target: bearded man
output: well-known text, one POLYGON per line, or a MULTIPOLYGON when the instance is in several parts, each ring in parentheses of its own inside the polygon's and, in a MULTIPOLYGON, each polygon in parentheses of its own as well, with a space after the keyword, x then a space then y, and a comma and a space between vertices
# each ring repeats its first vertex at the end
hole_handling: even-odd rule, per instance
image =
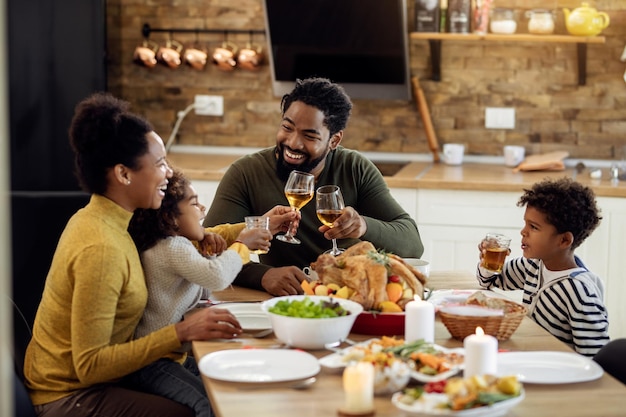
POLYGON ((292 170, 308 172, 315 176, 315 188, 325 185, 338 185, 341 189, 346 207, 331 228, 321 224, 317 217, 314 200, 302 208, 294 223, 301 244, 292 244, 273 239, 270 252, 260 256, 260 263, 248 263, 243 268, 233 284, 266 291, 273 295, 302 294, 301 281, 310 279, 301 269, 310 265, 318 256, 331 247, 331 239, 337 239, 340 246, 346 248, 360 241, 369 241, 378 249, 408 258, 419 258, 423 252, 423 246, 416 223, 391 195, 382 175, 373 163, 357 151, 347 149, 340 146, 352 108, 352 102, 341 86, 323 78, 298 79, 293 90, 281 98, 282 117, 275 146, 241 158, 231 165, 220 182, 212 205, 204 221, 206 227, 227 223, 239 223, 246 216, 261 214, 278 205, 287 205, 284 189, 287 178, 292 170))

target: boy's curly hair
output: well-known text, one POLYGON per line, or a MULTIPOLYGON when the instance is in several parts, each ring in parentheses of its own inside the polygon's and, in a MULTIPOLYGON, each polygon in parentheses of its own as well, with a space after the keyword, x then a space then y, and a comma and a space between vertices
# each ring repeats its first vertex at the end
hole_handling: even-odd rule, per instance
POLYGON ((545 214, 548 222, 556 227, 558 233, 572 232, 574 238, 571 249, 577 248, 596 228, 601 220, 600 211, 596 205, 595 194, 591 189, 569 178, 564 177, 556 180, 547 179, 533 185, 531 189, 525 189, 517 204, 520 207, 527 205, 545 214))
POLYGON ((162 204, 159 209, 136 209, 129 224, 128 230, 140 253, 152 247, 160 240, 164 239, 169 236, 177 235, 179 230, 177 219, 181 213, 178 205, 186 196, 185 192, 190 182, 179 170, 174 169, 172 177, 168 179, 168 184, 162 204))

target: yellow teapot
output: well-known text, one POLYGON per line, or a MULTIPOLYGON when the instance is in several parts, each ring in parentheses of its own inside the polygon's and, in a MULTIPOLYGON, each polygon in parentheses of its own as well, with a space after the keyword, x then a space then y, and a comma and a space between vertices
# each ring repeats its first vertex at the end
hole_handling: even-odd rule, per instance
POLYGON ((609 25, 610 20, 608 14, 604 12, 598 12, 595 8, 589 7, 589 3, 583 2, 579 8, 577 8, 570 12, 570 10, 566 8, 563 9, 565 17, 566 28, 571 35, 582 36, 594 36, 598 34, 609 25))

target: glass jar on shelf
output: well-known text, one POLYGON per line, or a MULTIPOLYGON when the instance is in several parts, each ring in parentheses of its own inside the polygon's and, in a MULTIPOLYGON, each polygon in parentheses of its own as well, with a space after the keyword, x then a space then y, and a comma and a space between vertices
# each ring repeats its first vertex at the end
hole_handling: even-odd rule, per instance
POLYGON ((490 17, 490 31, 495 34, 512 34, 516 32, 517 26, 516 18, 516 14, 515 10, 511 9, 503 8, 495 8, 491 10, 490 17))
POLYGON ((532 34, 542 34, 540 35, 553 34, 555 25, 554 22, 554 12, 544 9, 534 9, 526 12, 526 17, 529 18, 528 27, 528 32, 532 34))

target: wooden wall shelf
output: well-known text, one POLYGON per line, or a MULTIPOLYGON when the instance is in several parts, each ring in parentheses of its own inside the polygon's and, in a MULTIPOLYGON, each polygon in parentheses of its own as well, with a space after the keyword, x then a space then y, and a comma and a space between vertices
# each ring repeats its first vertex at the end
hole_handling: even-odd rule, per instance
POLYGON ((441 43, 443 40, 458 41, 487 41, 510 42, 529 42, 552 43, 575 43, 577 47, 578 79, 578 85, 586 85, 586 79, 587 44, 601 44, 605 43, 605 37, 601 36, 594 36, 586 37, 582 36, 558 35, 508 34, 510 35, 494 34, 463 34, 447 33, 425 32, 413 32, 409 34, 411 40, 428 40, 430 46, 431 54, 432 72, 431 79, 435 81, 441 81, 441 43))

